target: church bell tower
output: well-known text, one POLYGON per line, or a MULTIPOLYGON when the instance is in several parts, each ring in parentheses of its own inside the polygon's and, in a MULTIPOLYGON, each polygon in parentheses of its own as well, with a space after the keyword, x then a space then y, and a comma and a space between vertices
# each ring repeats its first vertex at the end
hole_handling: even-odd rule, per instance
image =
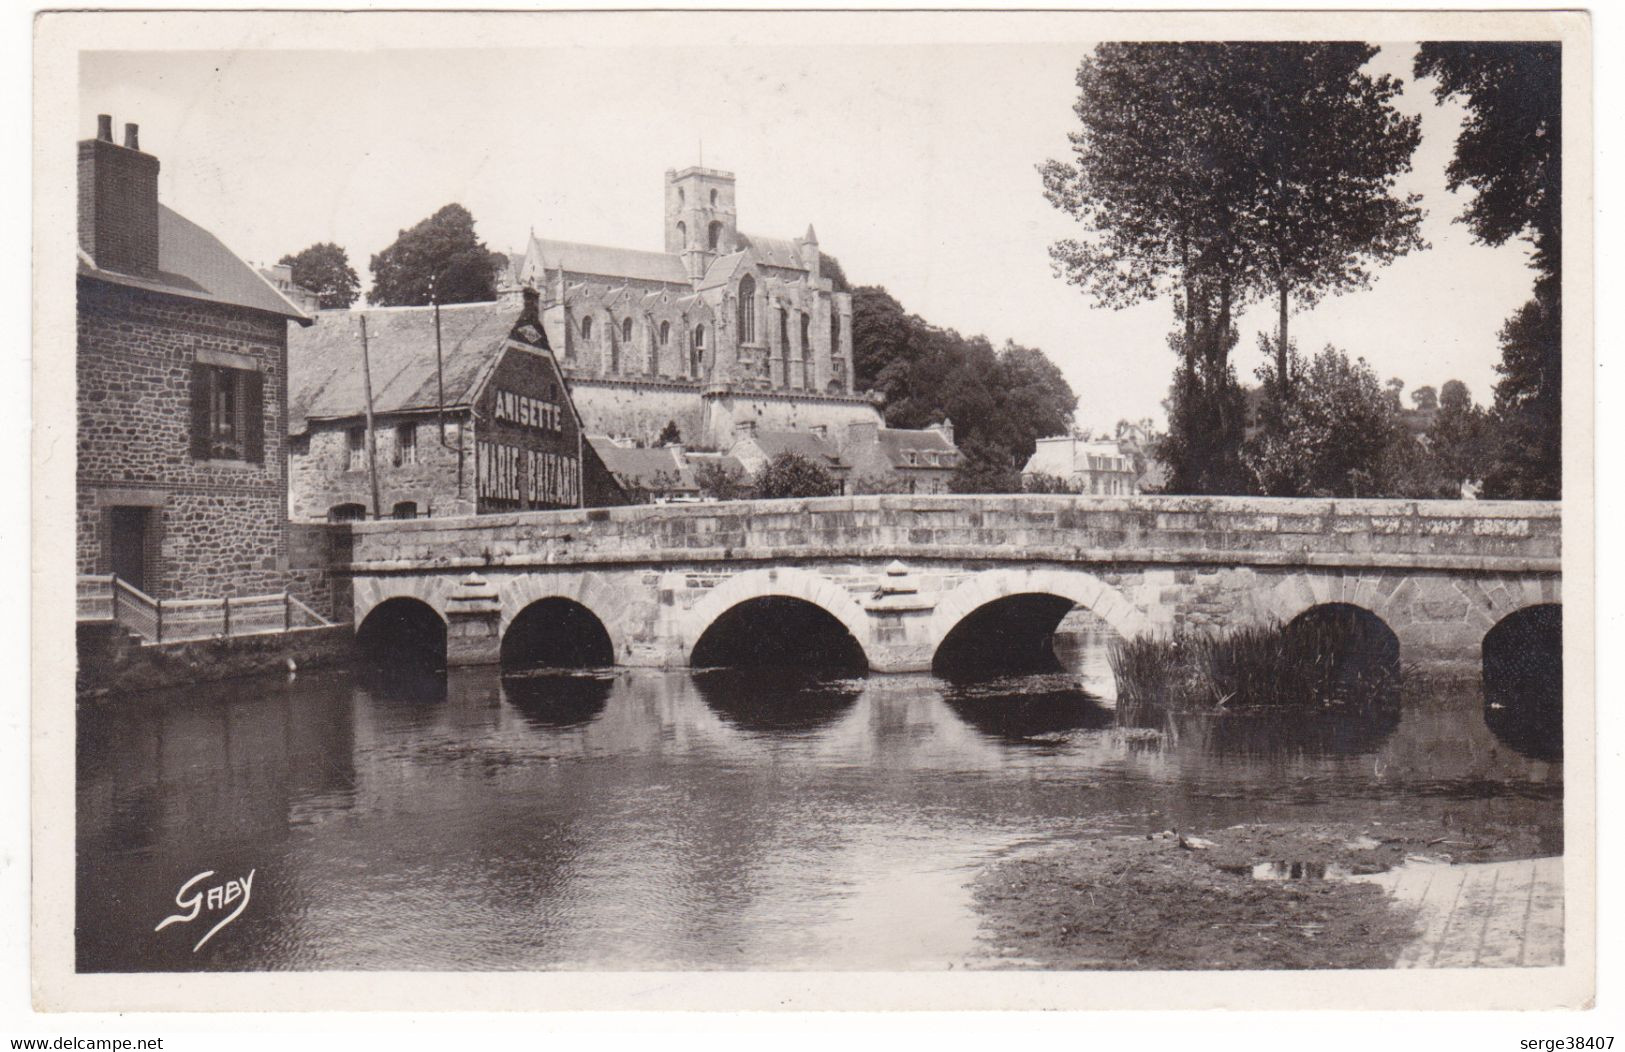
POLYGON ((717 256, 733 252, 738 248, 735 200, 735 175, 730 172, 696 167, 666 171, 665 204, 665 245, 667 253, 681 254, 686 269, 693 280, 698 280, 717 256))

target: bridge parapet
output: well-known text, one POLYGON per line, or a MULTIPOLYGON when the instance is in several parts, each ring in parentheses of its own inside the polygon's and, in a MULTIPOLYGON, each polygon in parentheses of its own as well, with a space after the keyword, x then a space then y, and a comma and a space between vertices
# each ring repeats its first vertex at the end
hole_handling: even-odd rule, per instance
POLYGON ((724 562, 770 563, 836 559, 971 560, 1338 568, 1558 573, 1561 566, 1561 509, 1549 502, 1348 500, 1208 497, 1137 497, 956 495, 952 496, 874 496, 634 507, 353 524, 352 573, 601 565, 724 562))

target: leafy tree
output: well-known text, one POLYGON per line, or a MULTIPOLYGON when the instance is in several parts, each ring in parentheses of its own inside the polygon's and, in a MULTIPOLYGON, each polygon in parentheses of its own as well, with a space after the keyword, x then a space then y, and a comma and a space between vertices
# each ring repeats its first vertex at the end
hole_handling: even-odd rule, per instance
POLYGON ((1454 98, 1466 107, 1468 113, 1447 170, 1449 188, 1471 187, 1475 194, 1460 218, 1485 245, 1500 245, 1517 236, 1527 239, 1534 248, 1532 262, 1538 274, 1534 297, 1503 326, 1492 426, 1499 441, 1483 483, 1485 496, 1530 499, 1558 499, 1561 495, 1561 385, 1562 381, 1561 264, 1561 159, 1562 153, 1561 44, 1524 42, 1431 42, 1420 47, 1415 65, 1416 76, 1434 78, 1434 94, 1440 103, 1454 98))
POLYGON ((1022 492, 1034 494, 1068 494, 1078 492, 1078 487, 1063 477, 1047 473, 1022 473, 1022 492))
POLYGON ((360 282, 343 249, 335 243, 316 243, 295 254, 286 254, 279 260, 279 264, 290 266, 294 283, 317 294, 320 307, 324 309, 344 309, 350 307, 359 296, 360 282))
POLYGON ((501 254, 492 252, 475 236, 473 216, 460 204, 449 204, 408 230, 401 230, 395 242, 370 259, 374 283, 368 299, 378 306, 425 305, 433 298, 444 304, 495 300, 497 267, 502 261, 501 254))
POLYGON ((1117 308, 1176 293, 1188 351, 1201 361, 1184 369, 1218 389, 1227 366, 1225 341, 1235 315, 1252 297, 1271 292, 1280 303, 1277 372, 1289 387, 1287 315, 1293 293, 1304 302, 1368 283, 1370 263, 1383 264, 1421 244, 1416 199, 1392 196, 1393 177, 1406 170, 1419 139, 1419 120, 1400 116, 1390 103, 1401 87, 1390 77, 1373 78, 1360 70, 1377 49, 1352 43, 1103 43, 1084 59, 1077 73, 1079 131, 1072 133, 1073 163, 1051 160, 1040 167, 1047 199, 1090 231, 1086 238, 1058 241, 1050 251, 1058 273, 1106 306, 1117 308))
POLYGON ((660 447, 680 443, 682 439, 680 430, 674 421, 668 421, 657 437, 656 445, 660 447))
POLYGON ((949 491, 956 493, 1023 493, 1023 486, 1020 468, 1011 463, 1009 456, 1001 450, 992 449, 982 442, 961 443, 961 456, 949 481, 949 491))
POLYGON ((957 442, 962 448, 977 446, 996 471, 1018 470, 1031 457, 1039 437, 1068 432, 1078 400, 1060 371, 1042 351, 1008 341, 998 350, 983 336, 965 337, 952 330, 939 328, 910 313, 882 287, 859 287, 853 294, 853 341, 858 387, 877 391, 884 398, 886 423, 894 427, 923 428, 946 417, 954 422, 957 442))
POLYGON ((1402 397, 1405 387, 1405 382, 1397 377, 1391 377, 1384 385, 1388 392, 1396 410, 1402 406, 1402 397))
POLYGON ((727 501, 749 499, 753 494, 751 480, 740 467, 709 458, 704 460, 697 460, 694 465, 694 477, 703 497, 714 500, 727 501))
POLYGON ((1438 392, 1431 385, 1425 385, 1413 390, 1410 397, 1415 408, 1421 411, 1427 411, 1436 410, 1439 405, 1438 392))
POLYGON ((840 263, 835 257, 820 252, 820 269, 823 276, 831 281, 833 292, 852 292, 851 287, 840 263))
POLYGON ((854 479, 851 488, 853 495, 901 494, 910 492, 908 482, 894 474, 867 474, 854 479))
POLYGON ((760 499, 831 496, 839 494, 841 485, 825 467, 792 451, 777 455, 761 468, 754 480, 754 495, 760 499))
POLYGON ((1299 371, 1305 381, 1282 400, 1274 361, 1261 367, 1258 374, 1266 394, 1266 407, 1261 413, 1262 427, 1246 444, 1243 457, 1260 491, 1271 496, 1327 496, 1346 497, 1387 495, 1393 488, 1392 472, 1384 464, 1401 430, 1398 404, 1364 359, 1351 360, 1341 351, 1329 345, 1304 367, 1301 360, 1291 361, 1288 367, 1299 371))
POLYGON ((1487 415, 1481 407, 1475 405, 1465 384, 1458 380, 1452 380, 1443 385, 1439 402, 1439 410, 1427 433, 1427 442, 1442 484, 1440 488, 1442 496, 1460 496, 1463 484, 1483 480, 1490 449, 1491 434, 1487 415))

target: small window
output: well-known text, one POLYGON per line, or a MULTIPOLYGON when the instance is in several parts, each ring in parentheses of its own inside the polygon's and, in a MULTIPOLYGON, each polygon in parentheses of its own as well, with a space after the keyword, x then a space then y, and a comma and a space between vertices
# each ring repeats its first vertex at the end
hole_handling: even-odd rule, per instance
POLYGON ((396 439, 394 457, 394 466, 405 466, 417 464, 417 426, 414 422, 397 425, 395 432, 396 439))
POLYGON ((677 239, 680 247, 686 249, 688 246, 686 225, 682 222, 678 222, 676 226, 677 234, 677 239))
POLYGON ((329 522, 338 523, 362 521, 366 519, 366 511, 365 506, 359 503, 342 503, 329 508, 328 517, 329 522))
POLYGON ((404 501, 394 504, 392 511, 392 518, 399 520, 414 519, 419 515, 417 503, 413 501, 404 501))
POLYGON ((713 252, 718 250, 724 226, 721 222, 713 222, 709 224, 708 235, 708 247, 713 252))
POLYGON ((592 339, 593 325, 593 320, 591 316, 587 316, 582 318, 580 328, 582 339, 589 341, 592 339))
POLYGON ((659 343, 661 347, 665 347, 669 343, 670 326, 669 322, 662 322, 659 328, 659 343))
POLYGON ((783 356, 787 358, 789 354, 789 339, 788 312, 782 306, 779 310, 779 332, 781 352, 783 356))
POLYGON ((704 358, 705 334, 704 326, 700 325, 694 330, 691 351, 690 371, 692 376, 697 377, 701 375, 704 358))
POLYGON ((345 470, 358 470, 364 467, 365 457, 365 428, 360 426, 348 428, 346 440, 345 470))
MULTIPOLYGON (((686 201, 686 195, 684 190, 680 186, 677 190, 677 199, 680 207, 684 205, 686 201)), ((678 227, 682 227, 680 223, 678 227)))
POLYGON ((801 347, 803 359, 807 362, 811 362, 813 354, 810 335, 810 327, 811 319, 808 313, 802 312, 801 317, 801 347))
POLYGON ((622 321, 621 331, 623 340, 629 342, 633 339, 633 319, 629 317, 622 321))
POLYGON ((837 357, 841 354, 840 337, 840 321, 839 314, 833 309, 833 304, 830 316, 830 350, 832 357, 837 357))
POLYGON ((264 434, 263 377, 259 371, 198 363, 193 366, 191 454, 195 459, 222 459, 262 463, 264 434))
POLYGON ((710 203, 714 208, 718 203, 719 194, 715 188, 710 191, 710 203))

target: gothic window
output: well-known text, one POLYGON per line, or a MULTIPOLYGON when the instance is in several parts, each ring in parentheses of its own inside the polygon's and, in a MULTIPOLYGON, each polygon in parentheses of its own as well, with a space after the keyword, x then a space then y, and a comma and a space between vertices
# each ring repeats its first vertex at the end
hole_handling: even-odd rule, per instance
POLYGON ((633 319, 629 317, 622 321, 622 339, 630 344, 633 337, 633 319))
POLYGON ((810 335, 810 314, 803 312, 801 316, 801 350, 804 361, 811 362, 813 352, 810 335))
POLYGON ((718 202, 718 192, 715 188, 710 191, 710 203, 714 208, 718 202))
POLYGON ((830 350, 832 357, 837 357, 841 354, 840 341, 840 318, 838 312, 834 310, 833 305, 830 314, 830 350))
POLYGON ((669 342, 670 326, 669 322, 661 322, 659 329, 659 343, 662 348, 666 346, 669 342))
POLYGON ((698 378, 701 374, 701 369, 703 362, 705 332, 703 324, 694 329, 691 351, 690 371, 692 376, 698 378))
POLYGON ((755 313, 756 284, 753 277, 747 273, 741 280, 739 286, 738 323, 740 343, 755 343, 757 339, 755 313))
POLYGON ((591 316, 587 316, 582 319, 580 327, 582 339, 589 342, 592 338, 593 320, 591 316))
POLYGON ((788 312, 786 308, 780 306, 779 313, 779 340, 782 356, 787 359, 789 355, 789 341, 788 312))
POLYGON ((718 251, 722 233, 724 228, 722 223, 715 221, 709 224, 708 233, 708 246, 710 251, 718 251))
POLYGON ((678 239, 680 249, 684 249, 688 248, 686 224, 679 221, 676 228, 677 229, 678 239))

